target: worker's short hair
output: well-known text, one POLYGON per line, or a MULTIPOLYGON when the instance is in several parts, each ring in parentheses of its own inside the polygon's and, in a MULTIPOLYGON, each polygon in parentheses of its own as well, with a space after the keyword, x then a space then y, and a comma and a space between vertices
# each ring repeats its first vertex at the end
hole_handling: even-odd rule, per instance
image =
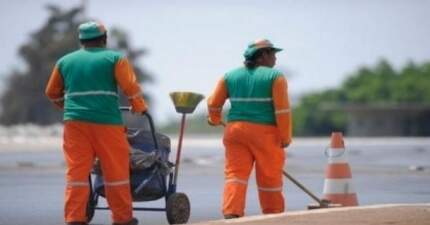
POLYGON ((107 38, 107 36, 105 33, 104 35, 89 39, 80 39, 80 43, 83 45, 85 45, 91 43, 100 43, 104 42, 107 38))
POLYGON ((253 55, 245 60, 244 63, 247 68, 252 69, 256 67, 257 65, 257 59, 261 57, 264 53, 268 53, 276 51, 275 50, 271 48, 261 48, 263 49, 258 49, 253 55))

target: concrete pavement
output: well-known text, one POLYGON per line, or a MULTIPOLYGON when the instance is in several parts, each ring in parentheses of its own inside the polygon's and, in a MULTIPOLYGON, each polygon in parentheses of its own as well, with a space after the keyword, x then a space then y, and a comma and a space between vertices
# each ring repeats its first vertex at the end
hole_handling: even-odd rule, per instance
POLYGON ((379 205, 355 207, 348 207, 327 209, 323 209, 307 211, 299 211, 279 214, 269 215, 253 216, 236 219, 212 221, 192 224, 195 225, 223 225, 227 224, 238 225, 279 225, 283 224, 294 225, 342 225, 346 224, 351 225, 430 225, 430 203, 424 203, 422 204, 401 204, 379 205))

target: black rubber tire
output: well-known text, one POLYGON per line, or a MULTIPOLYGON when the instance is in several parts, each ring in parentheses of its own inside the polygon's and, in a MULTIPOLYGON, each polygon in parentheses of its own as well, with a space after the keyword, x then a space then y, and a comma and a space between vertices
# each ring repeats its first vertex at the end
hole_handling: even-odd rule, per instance
POLYGON ((91 193, 89 197, 86 210, 87 222, 88 224, 93 218, 95 213, 95 209, 97 205, 98 198, 98 194, 96 193, 91 193))
POLYGON ((190 203, 188 198, 186 194, 182 193, 172 193, 168 198, 166 204, 166 214, 169 224, 183 224, 187 223, 190 216, 190 203))

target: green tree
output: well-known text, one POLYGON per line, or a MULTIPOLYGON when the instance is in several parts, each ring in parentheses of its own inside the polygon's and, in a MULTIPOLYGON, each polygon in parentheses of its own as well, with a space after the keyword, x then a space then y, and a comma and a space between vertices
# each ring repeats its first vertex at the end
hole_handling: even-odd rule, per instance
POLYGON ((392 100, 392 86, 398 76, 390 64, 387 61, 383 60, 377 64, 375 68, 368 68, 364 67, 359 69, 357 72, 352 74, 343 84, 340 89, 347 93, 346 98, 348 102, 361 103, 380 102, 384 102, 392 100))
POLYGON ((342 111, 344 105, 358 105, 367 104, 371 105, 382 104, 430 104, 430 63, 424 63, 420 65, 411 62, 399 71, 396 71, 386 60, 382 60, 373 67, 362 67, 350 75, 342 84, 339 88, 303 95, 299 104, 293 109, 294 127, 294 134, 299 136, 304 135, 308 136, 321 135, 325 135, 335 130, 345 131, 347 122, 346 113, 342 111))
POLYGON ((340 91, 328 90, 321 93, 314 93, 308 94, 302 97, 299 104, 293 108, 293 125, 294 135, 305 136, 313 136, 324 135, 334 130, 341 131, 345 131, 346 115, 340 110, 335 107, 338 102, 345 102, 346 95, 340 91))
MULTIPOLYGON (((19 54, 25 63, 25 68, 21 70, 13 70, 7 75, 5 88, 6 89, 0 99, 0 103, 2 107, 0 118, 0 123, 8 125, 19 123, 34 123, 44 125, 62 121, 62 113, 54 109, 51 104, 44 95, 44 90, 53 67, 58 59, 65 54, 77 49, 80 47, 77 35, 77 28, 79 24, 90 19, 84 17, 84 8, 79 6, 67 10, 63 10, 54 5, 48 5, 49 17, 46 22, 42 27, 31 34, 30 40, 19 48, 19 54)), ((131 47, 126 33, 118 28, 111 28, 108 34, 108 44, 110 48, 116 49, 125 53, 134 67, 136 74, 141 82, 148 82, 152 81, 151 76, 136 64, 136 60, 146 52, 141 49, 135 49, 131 47)), ((145 96, 147 100, 150 96, 145 96)), ((123 97, 121 101, 126 101, 123 97)))
POLYGON ((398 77, 398 81, 394 84, 392 97, 394 102, 425 103, 430 104, 430 63, 425 63, 421 65, 417 65, 411 62, 403 68, 400 72, 398 77))

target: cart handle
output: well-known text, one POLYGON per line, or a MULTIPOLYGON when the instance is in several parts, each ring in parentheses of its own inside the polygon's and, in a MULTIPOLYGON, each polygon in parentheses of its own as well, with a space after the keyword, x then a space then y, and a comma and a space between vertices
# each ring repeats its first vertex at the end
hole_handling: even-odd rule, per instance
MULTIPOLYGON (((155 148, 158 149, 158 144, 155 133, 155 128, 152 117, 149 113, 149 112, 146 111, 141 114, 145 116, 146 116, 149 122, 151 134, 153 139, 154 145, 155 148)), ((118 108, 122 111, 132 112, 131 111, 131 107, 127 106, 121 106, 118 108)))

